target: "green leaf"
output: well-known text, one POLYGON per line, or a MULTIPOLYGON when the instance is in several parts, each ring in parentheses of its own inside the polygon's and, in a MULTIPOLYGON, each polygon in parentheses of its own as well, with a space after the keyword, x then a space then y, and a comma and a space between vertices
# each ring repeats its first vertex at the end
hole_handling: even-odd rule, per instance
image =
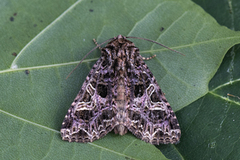
MULTIPOLYGON (((5 20, 0 29, 0 33, 4 33, 0 40, 5 45, 0 54, 5 59, 1 59, 0 83, 0 114, 2 122, 0 126, 1 131, 0 140, 2 159, 80 159, 139 159, 165 159, 161 152, 154 146, 146 143, 134 137, 131 133, 121 136, 110 133, 105 137, 92 143, 85 144, 62 142, 59 132, 63 118, 80 88, 92 66, 100 56, 99 49, 89 55, 73 74, 66 80, 65 78, 87 52, 96 46, 91 40, 95 37, 99 43, 120 34, 147 38, 157 41, 186 55, 177 54, 155 44, 140 40, 131 39, 139 48, 143 56, 147 57, 156 54, 156 58, 146 62, 156 78, 177 115, 183 134, 179 145, 162 145, 158 146, 167 157, 184 158, 189 159, 193 157, 200 158, 206 151, 210 157, 217 148, 219 153, 218 158, 226 158, 225 154, 231 157, 236 157, 237 151, 222 153, 226 141, 230 149, 237 141, 238 136, 232 136, 231 142, 226 139, 220 143, 221 138, 227 138, 231 133, 225 133, 222 129, 233 131, 233 127, 239 126, 239 122, 236 116, 234 124, 228 125, 232 119, 229 115, 233 113, 237 116, 237 106, 233 107, 237 98, 231 96, 231 100, 222 98, 225 94, 219 95, 218 85, 222 89, 224 82, 219 79, 214 88, 208 89, 208 84, 218 69, 227 50, 235 44, 240 43, 240 33, 232 31, 220 25, 200 7, 188 0, 162 0, 146 1, 142 0, 120 1, 109 1, 111 0, 64 2, 55 1, 47 2, 26 0, 21 3, 14 3, 10 1, 2 1, 6 9, 0 11, 5 16, 5 20), (44 23, 38 30, 34 30, 29 26, 36 24, 41 24, 41 19, 44 23), (28 15, 32 20, 24 25, 21 22, 26 20, 28 15), (13 16, 15 21, 10 21, 8 14, 13 16), (14 60, 13 51, 18 54, 14 60), (15 9, 18 16, 14 17, 15 9), (42 9, 33 8, 37 6, 42 9), (228 109, 233 109, 232 113, 228 109), (14 29, 11 25, 15 25, 14 29)), ((231 94, 238 95, 236 89, 229 90, 231 94)))
POLYGON ((15 57, 14 55, 18 54, 23 48, 23 47, 27 45, 29 41, 39 34, 39 32, 45 28, 53 21, 72 5, 73 5, 76 0, 70 0, 61 2, 60 4, 58 0, 52 0, 49 2, 46 0, 33 0, 35 1, 27 0, 21 0, 21 2, 12 0, 0 0, 0 10, 1 14, 0 18, 1 22, 0 27, 0 36, 1 34, 0 40, 1 48, 0 57, 1 55, 0 64, 0 70, 9 69, 11 64, 15 57))
MULTIPOLYGON (((177 152, 173 149, 167 147, 161 146, 161 151, 170 159, 179 159, 173 153, 177 153, 181 152, 181 155, 186 159, 239 159, 239 149, 240 147, 238 142, 240 137, 239 134, 239 107, 240 103, 239 96, 239 78, 240 69, 239 64, 240 58, 239 54, 240 45, 236 45, 230 49, 223 60, 221 65, 217 72, 209 84, 209 92, 203 97, 180 111, 178 117, 182 116, 183 121, 181 122, 182 131, 184 132, 181 140, 181 144, 177 146, 177 152)), ((207 3, 203 0, 193 0, 199 4, 221 24, 227 26, 232 29, 239 30, 240 28, 240 23, 238 13, 240 5, 240 1, 218 1, 212 0, 207 3)))

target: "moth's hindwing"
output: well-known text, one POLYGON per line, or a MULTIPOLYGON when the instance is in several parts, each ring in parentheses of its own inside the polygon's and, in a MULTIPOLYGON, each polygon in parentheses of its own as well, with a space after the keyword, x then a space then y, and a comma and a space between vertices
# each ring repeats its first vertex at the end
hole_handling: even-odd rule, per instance
POLYGON ((65 140, 79 142, 91 142, 104 136, 113 129, 116 134, 124 135, 129 130, 137 137, 152 144, 160 144, 177 143, 180 139, 181 133, 177 118, 156 81, 153 75, 139 54, 139 50, 133 43, 120 35, 108 44, 102 50, 102 55, 91 70, 84 83, 81 89, 68 111, 62 124, 61 133, 62 139, 65 140))

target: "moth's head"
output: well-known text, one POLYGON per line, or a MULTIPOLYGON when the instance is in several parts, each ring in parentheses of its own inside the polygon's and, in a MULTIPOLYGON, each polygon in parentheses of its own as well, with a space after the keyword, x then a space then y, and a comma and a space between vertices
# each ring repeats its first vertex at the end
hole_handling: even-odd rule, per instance
POLYGON ((102 49, 106 48, 110 48, 116 50, 122 49, 126 49, 127 46, 127 48, 130 47, 135 46, 134 43, 128 40, 127 37, 120 35, 116 36, 118 37, 114 37, 114 39, 107 44, 106 47, 105 47, 102 49))
POLYGON ((124 43, 126 39, 127 38, 121 35, 118 35, 116 38, 116 40, 120 43, 124 43))

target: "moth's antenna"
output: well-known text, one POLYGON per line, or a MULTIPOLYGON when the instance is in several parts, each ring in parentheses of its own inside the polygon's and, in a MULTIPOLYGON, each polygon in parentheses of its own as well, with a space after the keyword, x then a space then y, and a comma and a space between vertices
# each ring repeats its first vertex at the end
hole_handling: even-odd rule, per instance
POLYGON ((140 39, 152 42, 157 44, 172 51, 176 52, 184 56, 186 56, 180 52, 170 48, 162 44, 152 40, 144 38, 136 37, 132 37, 130 36, 125 38, 131 38, 140 39))
POLYGON ((89 54, 102 45, 116 38, 112 38, 110 39, 109 39, 100 44, 99 44, 86 54, 74 69, 70 72, 66 78, 67 79, 73 72, 82 62, 89 54))

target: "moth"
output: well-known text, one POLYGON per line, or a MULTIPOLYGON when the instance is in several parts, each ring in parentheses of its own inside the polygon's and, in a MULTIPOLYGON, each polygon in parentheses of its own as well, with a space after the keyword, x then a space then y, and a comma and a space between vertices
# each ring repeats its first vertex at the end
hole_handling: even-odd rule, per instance
POLYGON ((157 145, 172 143, 170 144, 179 143, 181 132, 179 124, 175 114, 160 88, 155 78, 143 60, 139 53, 139 49, 130 41, 126 38, 135 38, 133 37, 125 37, 121 35, 109 40, 110 41, 105 47, 101 49, 101 56, 94 65, 83 84, 81 89, 68 110, 61 127, 61 133, 62 139, 71 142, 92 142, 104 136, 112 130, 117 134, 123 135, 130 131, 138 138, 146 142, 157 145))

